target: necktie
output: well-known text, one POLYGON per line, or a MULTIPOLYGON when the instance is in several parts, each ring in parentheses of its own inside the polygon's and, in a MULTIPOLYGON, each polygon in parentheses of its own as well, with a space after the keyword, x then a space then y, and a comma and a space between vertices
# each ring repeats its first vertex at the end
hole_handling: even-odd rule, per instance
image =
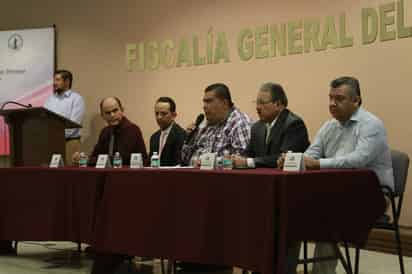
POLYGON ((166 131, 162 131, 160 136, 159 149, 159 157, 160 157, 166 141, 166 131))
POLYGON ((114 146, 115 138, 114 131, 112 131, 110 138, 109 145, 109 149, 108 153, 111 158, 114 154, 114 146))
POLYGON ((270 139, 269 140, 271 130, 271 126, 270 124, 266 124, 266 132, 265 143, 268 144, 270 139))

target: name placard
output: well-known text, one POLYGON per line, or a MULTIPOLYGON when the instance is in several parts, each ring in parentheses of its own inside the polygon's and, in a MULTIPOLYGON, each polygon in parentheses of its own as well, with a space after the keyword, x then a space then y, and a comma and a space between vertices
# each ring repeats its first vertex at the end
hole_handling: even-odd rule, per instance
POLYGON ((54 168, 63 167, 64 165, 63 161, 62 156, 61 154, 53 154, 49 165, 50 168, 54 168))
POLYGON ((143 164, 142 155, 141 153, 133 153, 131 154, 130 163, 130 168, 143 168, 143 164))
POLYGON ((108 155, 106 154, 99 154, 98 157, 95 168, 107 168, 111 167, 111 166, 108 155))
POLYGON ((283 169, 283 171, 293 171, 297 172, 305 170, 305 168, 303 160, 303 153, 297 153, 289 152, 287 153, 286 154, 283 169))

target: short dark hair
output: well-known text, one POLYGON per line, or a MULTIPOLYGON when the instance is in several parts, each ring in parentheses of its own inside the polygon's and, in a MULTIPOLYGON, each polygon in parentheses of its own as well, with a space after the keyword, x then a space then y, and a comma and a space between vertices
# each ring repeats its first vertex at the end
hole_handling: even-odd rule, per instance
POLYGON ((156 103, 160 103, 159 102, 163 103, 167 103, 169 104, 169 108, 171 112, 176 112, 176 105, 173 99, 169 97, 161 97, 157 99, 156 103))
POLYGON ((111 97, 106 97, 101 100, 100 103, 100 111, 102 114, 102 108, 104 101, 110 98, 114 99, 117 103, 119 107, 121 110, 122 111, 123 111, 123 107, 121 102, 119 98, 114 96, 109 96, 111 97))
POLYGON ((267 82, 269 83, 265 83, 261 86, 260 91, 266 92, 270 92, 272 100, 272 102, 276 102, 276 101, 280 102, 283 106, 287 107, 288 103, 288 100, 285 92, 283 88, 280 84, 273 83, 271 82, 267 82))
POLYGON ((64 81, 69 80, 69 88, 73 87, 72 86, 73 80, 73 76, 71 72, 67 70, 57 70, 55 73, 55 75, 60 74, 64 81))
POLYGON ((344 77, 340 77, 336 79, 335 79, 330 83, 330 87, 333 88, 337 88, 343 85, 347 85, 350 89, 351 96, 354 97, 358 96, 360 98, 359 103, 359 107, 362 103, 361 95, 360 86, 359 80, 353 77, 345 76, 344 77))
POLYGON ((232 101, 231 96, 229 89, 225 84, 220 83, 216 83, 211 85, 210 85, 205 89, 205 93, 207 92, 214 91, 217 97, 223 100, 228 100, 230 108, 234 106, 234 104, 232 101))

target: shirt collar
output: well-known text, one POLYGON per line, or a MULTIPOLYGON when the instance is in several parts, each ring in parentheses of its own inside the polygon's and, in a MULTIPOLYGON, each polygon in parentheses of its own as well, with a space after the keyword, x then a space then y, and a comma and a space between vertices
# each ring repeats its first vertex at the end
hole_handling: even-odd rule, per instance
POLYGON ((338 123, 341 127, 345 127, 357 122, 361 119, 361 111, 362 113, 361 107, 357 107, 359 108, 356 110, 355 111, 348 120, 343 123, 342 123, 338 121, 338 123))
POLYGON ((234 114, 234 113, 236 109, 235 107, 232 107, 229 111, 227 115, 224 120, 221 121, 213 125, 209 125, 207 122, 205 127, 212 128, 219 128, 226 125, 227 121, 231 119, 234 114))
POLYGON ((232 107, 229 111, 225 119, 220 123, 217 124, 220 125, 224 125, 228 122, 227 121, 231 119, 233 114, 234 114, 235 108, 236 107, 232 107))
POLYGON ((352 121, 358 121, 360 120, 361 112, 361 107, 358 107, 358 108, 352 115, 349 120, 352 121))
POLYGON ((278 114, 271 123, 265 123, 266 127, 272 129, 270 128, 274 128, 273 127, 281 114, 286 108, 284 109, 280 112, 278 114))
POLYGON ((170 131, 174 124, 174 122, 172 122, 169 126, 169 127, 163 130, 160 131, 164 134, 169 134, 170 131))
POLYGON ((265 123, 267 127, 272 128, 275 124, 277 120, 279 115, 270 123, 265 123))
POLYGON ((72 91, 73 90, 69 89, 67 90, 61 94, 56 93, 54 94, 58 97, 70 97, 71 93, 72 95, 72 91))
POLYGON ((116 126, 111 126, 113 131, 117 131, 121 129, 122 128, 126 127, 128 123, 128 119, 124 116, 123 116, 119 123, 120 124, 114 125, 116 126))

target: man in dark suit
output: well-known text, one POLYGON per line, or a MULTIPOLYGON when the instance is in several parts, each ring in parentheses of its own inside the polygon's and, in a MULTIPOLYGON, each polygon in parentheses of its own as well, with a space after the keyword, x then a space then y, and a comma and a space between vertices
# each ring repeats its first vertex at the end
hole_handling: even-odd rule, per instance
MULTIPOLYGON (((258 93, 256 103, 256 109, 260 120, 253 125, 251 131, 251 139, 246 152, 248 157, 235 156, 233 160, 235 167, 247 167, 251 168, 260 167, 269 167, 276 168, 278 158, 284 153, 288 151, 299 152, 304 152, 309 145, 308 132, 303 120, 298 116, 287 109, 288 101, 286 94, 281 85, 273 83, 264 83, 258 93)), ((298 256, 300 249, 300 242, 292 242, 288 244, 287 252, 288 256, 287 265, 287 274, 296 274, 296 269, 298 256)))
POLYGON ((281 85, 272 83, 265 83, 260 89, 257 96, 256 105, 256 109, 260 120, 253 125, 251 131, 251 139, 246 152, 246 157, 234 156, 234 163, 235 167, 247 167, 251 168, 260 167, 277 167, 277 160, 281 154, 288 151, 299 152, 304 152, 309 145, 308 132, 303 120, 298 116, 287 109, 288 100, 284 90, 281 85))
POLYGON ((160 166, 174 166, 181 163, 181 150, 187 133, 174 121, 177 115, 176 110, 176 105, 173 99, 169 97, 160 97, 156 102, 154 108, 156 121, 160 129, 153 134, 150 139, 150 158, 156 151, 160 157, 160 166))

